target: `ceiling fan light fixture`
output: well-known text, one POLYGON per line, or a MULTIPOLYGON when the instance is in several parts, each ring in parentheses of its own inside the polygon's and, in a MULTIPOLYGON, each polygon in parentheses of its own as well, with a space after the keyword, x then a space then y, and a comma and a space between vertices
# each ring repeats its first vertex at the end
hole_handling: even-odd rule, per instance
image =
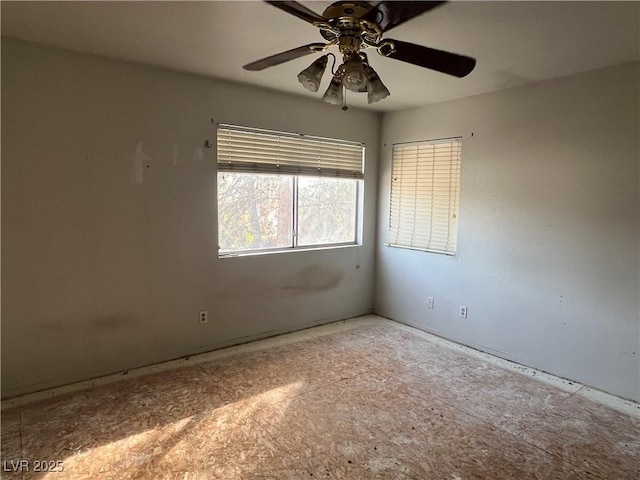
POLYGON ((323 96, 321 101, 334 105, 343 105, 343 88, 342 79, 339 75, 335 75, 332 79, 330 84, 327 90, 323 96))
POLYGON ((368 84, 367 88, 368 96, 368 104, 374 103, 383 99, 389 96, 390 92, 382 82, 378 75, 373 68, 368 65, 364 68, 367 75, 368 84))
POLYGON ((318 28, 325 43, 311 43, 254 61, 243 66, 244 70, 259 71, 309 55, 327 51, 331 47, 337 47, 344 63, 336 70, 337 58, 332 52, 313 62, 309 67, 298 74, 298 79, 304 88, 312 92, 317 92, 330 55, 333 61, 331 69, 333 77, 329 87, 321 99, 326 102, 347 108, 344 102, 348 91, 368 93, 368 103, 377 102, 389 96, 390 92, 370 66, 364 49, 373 48, 383 57, 462 78, 472 72, 476 65, 474 58, 403 41, 383 37, 386 32, 447 2, 443 1, 423 2, 338 0, 328 6, 321 15, 296 0, 288 1, 266 1, 271 5, 318 28))
POLYGON ((328 55, 324 55, 316 60, 307 68, 298 74, 297 78, 304 88, 312 92, 317 92, 319 88, 324 71, 325 71, 328 59, 328 55))
POLYGON ((346 89, 356 92, 363 91, 367 85, 367 75, 361 60, 359 58, 348 61, 340 67, 344 70, 342 82, 346 89))

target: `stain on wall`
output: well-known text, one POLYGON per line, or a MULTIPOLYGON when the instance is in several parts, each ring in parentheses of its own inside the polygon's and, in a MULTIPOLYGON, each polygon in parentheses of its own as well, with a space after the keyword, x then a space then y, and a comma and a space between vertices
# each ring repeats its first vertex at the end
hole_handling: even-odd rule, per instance
POLYGON ((344 277, 346 272, 335 268, 320 266, 310 266, 293 275, 282 287, 282 289, 298 293, 306 293, 326 291, 337 287, 344 277))
POLYGON ((122 314, 115 314, 111 315, 83 318, 59 318, 53 321, 42 321, 36 324, 38 329, 46 329, 52 333, 56 333, 60 335, 68 335, 74 333, 89 331, 109 331, 130 329, 134 327, 139 323, 139 319, 132 315, 122 314))

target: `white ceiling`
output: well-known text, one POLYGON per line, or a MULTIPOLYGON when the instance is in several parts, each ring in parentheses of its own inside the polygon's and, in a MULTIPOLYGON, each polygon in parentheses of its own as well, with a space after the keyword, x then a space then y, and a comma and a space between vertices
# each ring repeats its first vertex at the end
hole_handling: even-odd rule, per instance
MULTIPOLYGON (((348 94, 348 104, 382 111, 397 110, 496 90, 632 61, 640 60, 640 2, 465 2, 453 1, 391 30, 386 36, 477 58, 477 68, 463 80, 369 53, 371 63, 391 92, 391 96, 373 105, 366 105, 366 94, 348 94)), ((270 5, 257 1, 145 2, 15 2, 1 1, 2 35, 118 59, 163 67, 313 97, 319 100, 330 79, 326 74, 319 92, 314 94, 303 89, 296 77, 317 55, 308 56, 259 72, 244 71, 242 65, 263 57, 322 39, 315 27, 270 5)), ((304 5, 319 13, 332 2, 303 1, 304 5)))

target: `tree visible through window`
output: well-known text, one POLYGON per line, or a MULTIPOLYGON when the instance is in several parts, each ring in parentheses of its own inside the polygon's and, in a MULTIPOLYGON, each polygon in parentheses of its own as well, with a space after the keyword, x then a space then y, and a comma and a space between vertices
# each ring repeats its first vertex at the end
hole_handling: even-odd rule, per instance
POLYGON ((347 179, 336 179, 305 177, 299 177, 298 182, 298 245, 311 245, 355 242, 358 182, 347 179))
POLYGON ((219 241, 221 249, 226 251, 253 250, 268 248, 291 247, 291 235, 293 223, 292 195, 293 177, 266 175, 220 173, 218 177, 218 215, 219 241))
POLYGON ((220 254, 238 252, 330 245, 353 244, 357 241, 359 195, 363 176, 363 146, 356 143, 264 131, 224 125, 218 128, 218 234, 220 254))

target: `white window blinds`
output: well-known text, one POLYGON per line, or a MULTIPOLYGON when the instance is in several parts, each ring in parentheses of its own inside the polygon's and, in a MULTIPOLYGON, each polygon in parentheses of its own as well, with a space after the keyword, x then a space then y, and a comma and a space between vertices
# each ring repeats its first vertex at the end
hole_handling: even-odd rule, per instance
POLYGON ((461 148, 461 138, 398 144, 393 145, 392 164, 392 174, 389 240, 389 245, 454 255, 456 250, 457 224, 460 178, 461 148))
POLYGON ((220 124, 217 133, 217 162, 219 171, 324 176, 363 179, 364 175, 364 147, 361 143, 284 133, 220 124))

